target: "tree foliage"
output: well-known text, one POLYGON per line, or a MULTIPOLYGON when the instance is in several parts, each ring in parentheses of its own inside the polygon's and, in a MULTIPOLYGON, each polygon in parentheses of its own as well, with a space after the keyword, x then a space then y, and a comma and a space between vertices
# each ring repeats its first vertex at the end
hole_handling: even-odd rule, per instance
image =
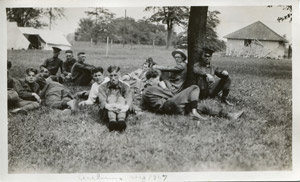
POLYGON ((168 48, 169 47, 171 43, 172 34, 175 25, 180 26, 186 26, 189 15, 189 7, 181 6, 182 7, 177 7, 173 6, 175 7, 147 7, 146 6, 145 11, 152 11, 155 13, 148 19, 152 22, 159 22, 167 25, 167 33, 168 31, 167 38, 167 43, 166 48, 168 48))
MULTIPOLYGON (((283 11, 284 10, 289 12, 284 16, 280 17, 277 17, 277 21, 280 22, 285 20, 289 20, 289 22, 292 22, 292 5, 280 5, 277 7, 282 7, 283 11)), ((268 7, 270 8, 274 6, 270 5, 268 7)))
POLYGON ((42 17, 43 10, 38 8, 7 8, 6 10, 7 16, 7 20, 13 22, 17 22, 17 25, 20 27, 31 27, 38 28, 48 25, 45 23, 40 21, 41 15, 42 17))
MULTIPOLYGON (((218 15, 221 13, 218 11, 208 11, 207 14, 206 34, 206 38, 205 43, 206 46, 211 48, 216 51, 220 51, 226 49, 226 45, 225 42, 219 39, 218 40, 218 35, 216 31, 217 26, 220 24, 220 19, 219 21, 218 15)), ((180 49, 180 45, 188 43, 187 42, 187 30, 185 30, 185 31, 179 34, 176 41, 177 45, 180 49)))
MULTIPOLYGON (((125 38, 125 43, 140 44, 152 44, 154 39, 156 45, 165 45, 166 43, 165 39, 166 31, 163 25, 156 25, 152 23, 145 19, 135 21, 133 18, 127 17, 126 20, 126 27, 125 24, 125 18, 123 17, 121 18, 117 18, 113 19, 109 22, 109 26, 105 25, 102 27, 107 27, 109 31, 102 32, 98 37, 97 41, 102 41, 102 42, 106 41, 107 36, 111 38, 116 43, 121 43, 125 38)), ((75 34, 76 40, 88 41, 92 38, 97 37, 93 34, 97 33, 93 29, 94 20, 90 18, 82 18, 79 23, 79 28, 77 29, 75 34)))
POLYGON ((63 18, 65 16, 64 13, 64 8, 7 8, 6 10, 7 16, 7 20, 13 22, 17 22, 18 27, 30 27, 39 28, 47 26, 51 29, 52 24, 59 18, 63 18), (45 16, 49 18, 49 24, 45 23, 40 20, 43 16, 45 16))
POLYGON ((115 14, 111 12, 107 9, 102 7, 96 7, 98 8, 93 8, 93 10, 84 12, 89 16, 89 20, 87 21, 92 21, 92 23, 90 27, 88 28, 92 31, 90 35, 96 45, 99 40, 104 39, 109 35, 112 28, 111 25, 112 19, 113 19, 115 14))
POLYGON ((49 22, 49 29, 51 30, 53 22, 54 22, 58 19, 64 18, 65 16, 64 11, 66 10, 63 8, 45 8, 44 10, 43 8, 43 13, 47 18, 48 16, 49 22))

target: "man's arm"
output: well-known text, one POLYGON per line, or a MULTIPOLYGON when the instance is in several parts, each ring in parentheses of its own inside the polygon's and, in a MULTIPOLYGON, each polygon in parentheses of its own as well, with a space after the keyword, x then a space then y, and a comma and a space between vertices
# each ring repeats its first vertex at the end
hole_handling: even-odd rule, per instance
POLYGON ((170 72, 174 71, 178 71, 183 70, 185 69, 185 65, 184 64, 186 63, 181 63, 183 64, 178 64, 174 66, 170 67, 161 66, 157 65, 156 64, 153 68, 157 69, 161 71, 170 71, 170 72))
POLYGON ((25 88, 23 86, 20 80, 19 80, 14 84, 14 88, 18 94, 20 98, 24 99, 25 100, 35 100, 35 97, 33 95, 34 92, 29 91, 25 88))
POLYGON ((216 68, 215 71, 215 75, 219 77, 220 78, 227 78, 229 75, 227 71, 219 69, 220 68, 216 68))
POLYGON ((107 96, 104 89, 105 85, 100 85, 98 88, 98 92, 99 104, 101 109, 105 108, 105 105, 108 103, 106 102, 107 96))
POLYGON ((193 72, 198 75, 203 76, 205 76, 207 74, 202 68, 201 70, 201 66, 199 62, 198 62, 194 64, 193 67, 193 72))

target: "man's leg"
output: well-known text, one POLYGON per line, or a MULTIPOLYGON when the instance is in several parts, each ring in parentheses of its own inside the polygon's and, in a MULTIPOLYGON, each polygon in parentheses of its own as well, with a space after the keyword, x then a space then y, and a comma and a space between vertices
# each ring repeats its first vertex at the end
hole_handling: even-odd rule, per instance
POLYGON ((81 75, 80 76, 76 81, 77 84, 78 82, 78 85, 86 86, 89 85, 90 81, 91 83, 92 78, 91 73, 88 71, 84 71, 86 70, 82 71, 81 75))
POLYGON ((9 109, 15 107, 17 105, 19 98, 18 94, 14 89, 10 89, 8 90, 7 90, 8 106, 9 109))
POLYGON ((200 90, 198 86, 194 85, 192 85, 174 96, 173 98, 167 100, 163 106, 163 109, 166 114, 183 114, 188 113, 193 117, 198 118, 196 119, 206 120, 207 118, 201 116, 197 111, 197 106, 199 95, 200 90))
POLYGON ((232 112, 234 113, 227 112, 225 111, 221 108, 214 107, 210 107, 208 104, 204 103, 200 102, 202 103, 198 103, 198 105, 197 109, 200 113, 212 116, 221 117, 229 119, 233 121, 239 118, 244 112, 245 111, 232 112))
MULTIPOLYGON (((117 117, 118 123, 117 121, 118 126, 118 130, 120 131, 124 131, 126 128, 127 127, 125 122, 126 118, 126 112, 119 112, 121 113, 117 113, 117 117)), ((124 97, 120 96, 117 99, 117 103, 120 104, 125 105, 125 103, 126 101, 124 97)))
POLYGON ((229 94, 231 84, 231 80, 230 77, 226 77, 228 78, 223 78, 219 80, 218 79, 210 90, 210 97, 214 98, 215 97, 217 96, 220 91, 222 91, 223 92, 221 98, 221 102, 222 102, 228 105, 232 105, 231 103, 227 101, 227 98, 229 94))
POLYGON ((39 108, 39 106, 40 106, 38 102, 23 100, 24 99, 19 99, 18 104, 17 102, 17 107, 19 107, 11 111, 13 113, 20 113, 27 114, 27 111, 33 110, 39 108))

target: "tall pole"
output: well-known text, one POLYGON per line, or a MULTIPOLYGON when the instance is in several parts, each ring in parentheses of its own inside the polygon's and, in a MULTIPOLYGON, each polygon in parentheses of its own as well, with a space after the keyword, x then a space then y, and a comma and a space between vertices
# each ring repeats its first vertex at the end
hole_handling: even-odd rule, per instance
POLYGON ((125 37, 126 31, 125 33, 126 29, 126 8, 125 10, 125 14, 124 23, 123 36, 123 49, 125 45, 125 37))

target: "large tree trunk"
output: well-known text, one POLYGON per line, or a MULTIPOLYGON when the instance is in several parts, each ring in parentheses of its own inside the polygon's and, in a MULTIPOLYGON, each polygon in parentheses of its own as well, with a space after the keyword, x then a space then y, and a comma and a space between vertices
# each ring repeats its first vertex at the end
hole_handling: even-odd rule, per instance
POLYGON ((201 48, 205 45, 206 37, 206 33, 207 15, 208 9, 207 5, 202 7, 191 7, 189 20, 188 31, 188 55, 187 74, 187 78, 185 83, 185 87, 187 87, 195 83, 195 76, 193 72, 193 66, 195 62, 200 59, 201 48))

